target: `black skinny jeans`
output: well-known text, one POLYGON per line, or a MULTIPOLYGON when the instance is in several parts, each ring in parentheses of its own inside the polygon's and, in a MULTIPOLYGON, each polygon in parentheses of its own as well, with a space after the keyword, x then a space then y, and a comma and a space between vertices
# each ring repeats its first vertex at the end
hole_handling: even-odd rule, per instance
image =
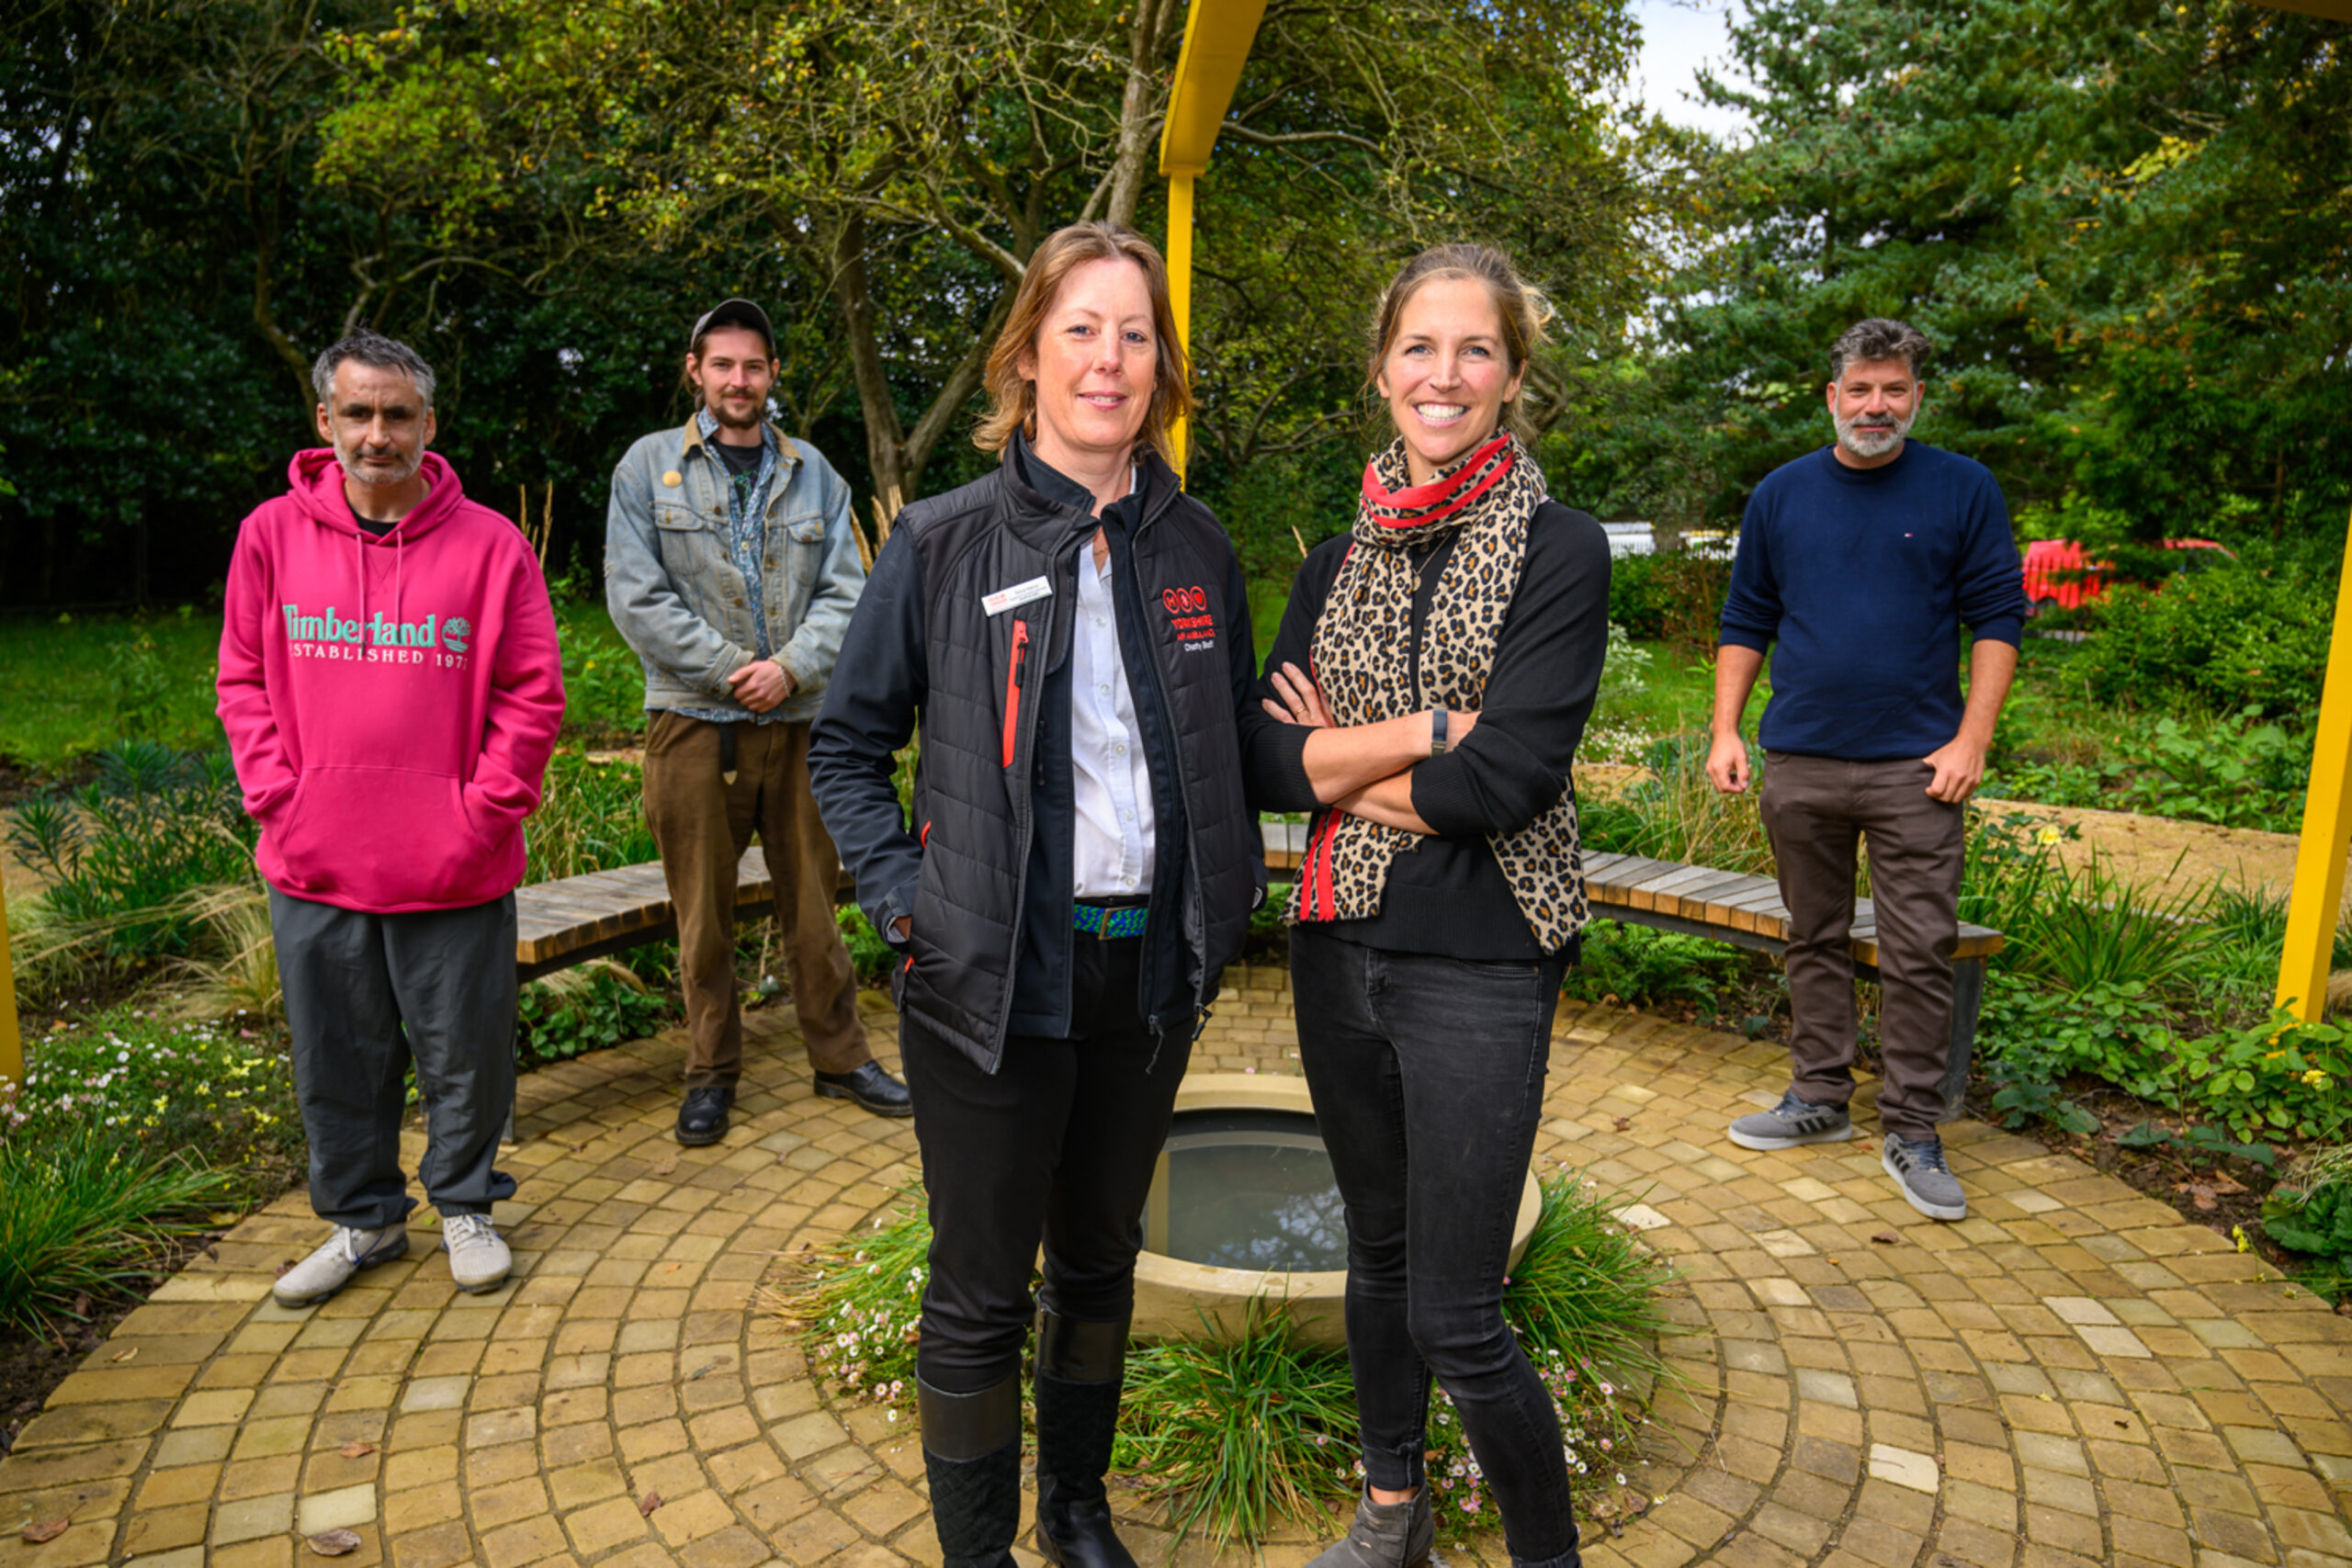
POLYGON ((1029 1282, 1042 1236, 1045 1251, 1043 1305, 1059 1316, 1089 1322, 1120 1321, 1130 1314, 1142 1212, 1191 1048, 1180 1032, 1155 1041, 1138 1009, 1142 938, 1104 941, 1079 938, 1073 948, 1072 1038, 1012 1035, 997 1072, 989 1075, 913 1018, 902 1016, 901 1057, 910 1089, 933 1234, 922 1311, 917 1371, 924 1382, 949 1394, 979 1393, 1017 1373, 1034 1312, 1029 1282))
POLYGON ((1395 1491, 1422 1485, 1430 1373, 1444 1385, 1502 1516, 1512 1561, 1528 1568, 1571 1568, 1580 1561, 1557 1410, 1500 1312, 1512 1228, 1532 1151, 1565 961, 1490 963, 1370 948, 1300 925, 1291 934, 1291 963, 1301 1059, 1346 1208, 1350 1247, 1344 1317, 1370 1484, 1395 1491))

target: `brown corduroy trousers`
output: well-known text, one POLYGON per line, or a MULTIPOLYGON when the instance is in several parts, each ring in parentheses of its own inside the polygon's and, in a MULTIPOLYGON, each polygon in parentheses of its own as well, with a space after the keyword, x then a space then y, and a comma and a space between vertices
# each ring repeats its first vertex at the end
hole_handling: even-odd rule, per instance
POLYGON ((1852 1094, 1858 1025, 1849 933, 1854 916, 1858 840, 1867 839, 1882 994, 1878 1032, 1885 1075, 1878 1101, 1883 1128, 1914 1140, 1933 1136, 1945 1111, 1942 1087, 1950 1048, 1958 901, 1964 852, 1964 807, 1934 800, 1925 793, 1933 771, 1920 760, 1860 761, 1771 753, 1763 771, 1759 808, 1777 862, 1782 899, 1791 913, 1785 965, 1791 996, 1792 1080, 1797 1096, 1810 1104, 1844 1105, 1852 1094))
POLYGON ((729 785, 720 775, 720 725, 664 711, 650 714, 644 761, 644 806, 678 916, 681 977, 691 1049, 682 1080, 687 1088, 734 1085, 741 1071, 742 1029, 735 968, 735 897, 740 860, 756 829, 774 886, 774 901, 792 994, 810 1063, 818 1072, 846 1073, 873 1058, 856 1009, 856 979, 833 914, 840 860, 811 796, 807 763, 809 725, 738 723, 735 782, 729 785))

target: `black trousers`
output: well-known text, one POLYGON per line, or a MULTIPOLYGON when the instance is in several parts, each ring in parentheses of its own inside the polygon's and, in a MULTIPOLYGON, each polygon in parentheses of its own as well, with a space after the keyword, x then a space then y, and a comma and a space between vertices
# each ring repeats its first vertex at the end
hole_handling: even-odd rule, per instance
POLYGON ((910 1017, 902 1019, 900 1052, 910 1090, 933 1235, 922 1311, 918 1373, 930 1386, 950 1393, 979 1393, 1017 1373, 1035 1309, 1029 1282, 1041 1238, 1045 1247, 1043 1304, 1059 1316, 1097 1323, 1124 1319, 1132 1310, 1134 1264, 1141 1244, 1140 1219, 1191 1047, 1175 1034, 1155 1040, 1138 1011, 1142 939, 1081 940, 1074 944, 1071 1038, 1012 1035, 993 1076, 910 1017))
POLYGON ((414 1062, 429 1141, 417 1175, 441 1214, 485 1214, 516 1190, 514 1179, 492 1166, 515 1093, 516 913, 514 894, 467 908, 378 915, 296 897, 272 888, 269 898, 297 1089, 309 1148, 310 1192, 317 1215, 335 1224, 371 1231, 400 1224, 413 1206, 400 1163, 399 1134, 405 1110, 405 1074, 414 1062))
POLYGON ((1344 1316, 1369 1482, 1397 1491, 1422 1485, 1430 1373, 1445 1386, 1500 1511, 1513 1563, 1566 1568, 1579 1562, 1558 1412, 1500 1311, 1510 1239, 1538 1122, 1565 958, 1541 963, 1474 962, 1367 947, 1300 925, 1291 934, 1291 962, 1301 1060, 1346 1209, 1350 1243, 1344 1316))

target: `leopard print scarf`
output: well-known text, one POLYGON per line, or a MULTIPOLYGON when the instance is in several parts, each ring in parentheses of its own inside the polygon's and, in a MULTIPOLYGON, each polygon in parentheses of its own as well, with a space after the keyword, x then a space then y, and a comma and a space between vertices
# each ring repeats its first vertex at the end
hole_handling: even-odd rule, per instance
MULTIPOLYGON (((1478 710, 1502 625, 1521 580, 1531 518, 1548 495, 1541 470, 1515 436, 1504 432, 1423 486, 1411 486, 1401 438, 1368 464, 1351 543, 1327 597, 1312 642, 1313 672, 1336 724, 1354 727, 1444 705, 1460 711, 1478 710), (1424 629, 1419 687, 1415 686, 1409 649, 1411 604, 1419 579, 1408 551, 1459 531, 1436 589, 1424 629)), ((1418 850, 1421 836, 1333 809, 1317 814, 1286 914, 1293 922, 1368 919, 1380 911, 1388 870, 1396 855, 1418 850)), ((1538 944, 1548 952, 1562 946, 1589 921, 1573 790, 1518 832, 1489 834, 1489 842, 1538 944)))

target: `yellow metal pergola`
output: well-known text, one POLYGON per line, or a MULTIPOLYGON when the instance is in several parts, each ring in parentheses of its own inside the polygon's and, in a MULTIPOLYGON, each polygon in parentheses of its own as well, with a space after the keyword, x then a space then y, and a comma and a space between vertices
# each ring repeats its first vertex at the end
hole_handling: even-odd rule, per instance
MULTIPOLYGON (((1204 172, 1263 14, 1265 0, 1192 0, 1160 143, 1159 173, 1169 180, 1166 257, 1178 333, 1189 354, 1189 341, 1195 179, 1204 172)), ((1190 432, 1181 421, 1172 433, 1179 473, 1186 469, 1190 432)))

